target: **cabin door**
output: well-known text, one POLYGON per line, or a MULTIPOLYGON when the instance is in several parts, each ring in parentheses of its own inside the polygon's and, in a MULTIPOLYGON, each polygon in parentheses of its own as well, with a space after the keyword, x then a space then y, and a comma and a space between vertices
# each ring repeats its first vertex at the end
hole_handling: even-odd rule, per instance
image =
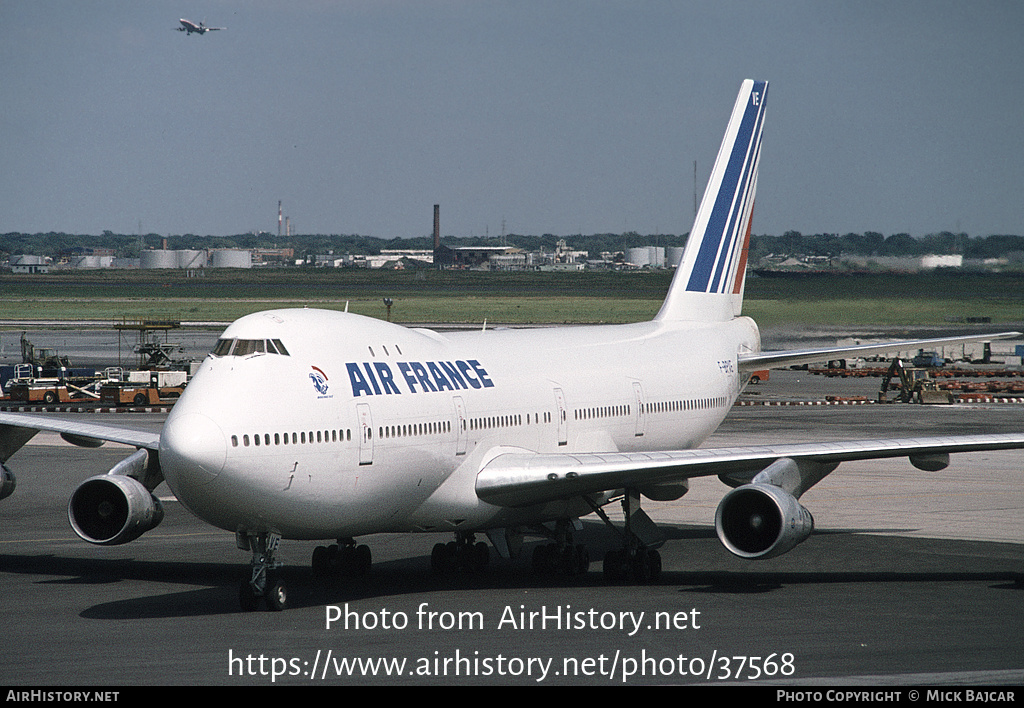
POLYGON ((369 404, 357 404, 357 414, 359 430, 359 465, 372 465, 373 455, 372 421, 369 404))
POLYGON ((466 452, 467 444, 468 428, 465 405, 462 398, 456 395, 453 399, 455 410, 456 440, 456 455, 464 455, 466 452))
POLYGON ((635 436, 640 437, 645 435, 645 418, 644 395, 640 381, 634 381, 633 385, 635 397, 635 405, 636 409, 635 416, 635 436))
POLYGON ((556 406, 558 445, 564 447, 567 443, 567 410, 564 393, 559 387, 554 390, 556 406))

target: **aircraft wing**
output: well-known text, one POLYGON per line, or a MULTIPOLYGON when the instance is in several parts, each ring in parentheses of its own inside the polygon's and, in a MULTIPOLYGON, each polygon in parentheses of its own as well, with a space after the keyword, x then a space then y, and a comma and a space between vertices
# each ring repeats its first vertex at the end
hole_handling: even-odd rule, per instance
POLYGON ((738 358, 740 370, 749 372, 778 367, 807 364, 853 356, 869 356, 908 350, 939 347, 1017 337, 1021 336, 1021 332, 1005 332, 991 334, 902 341, 859 345, 845 347, 741 353, 738 358))
POLYGON ((1024 433, 786 444, 641 453, 568 453, 546 454, 517 451, 500 452, 484 465, 477 476, 476 491, 479 498, 491 504, 517 507, 628 487, 641 489, 693 477, 717 475, 734 487, 746 483, 771 464, 782 459, 794 460, 801 471, 801 478, 792 482, 788 491, 798 496, 844 461, 888 458, 906 456, 921 470, 938 470, 945 467, 950 453, 1024 448, 1024 433), (811 472, 806 478, 803 473, 809 468, 811 472))
POLYGON ((77 445, 96 448, 104 442, 115 442, 158 451, 160 437, 159 433, 112 426, 65 420, 44 416, 0 412, 0 462, 4 462, 37 433, 43 431, 60 433, 65 440, 77 445))

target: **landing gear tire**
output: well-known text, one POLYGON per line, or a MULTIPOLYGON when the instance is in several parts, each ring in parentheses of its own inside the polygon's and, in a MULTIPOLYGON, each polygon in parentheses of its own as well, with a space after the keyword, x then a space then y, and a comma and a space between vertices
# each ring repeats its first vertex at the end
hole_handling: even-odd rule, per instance
POLYGON ((271 578, 267 587, 265 596, 268 609, 272 611, 281 611, 286 609, 288 601, 288 591, 287 586, 284 580, 280 578, 271 578))
POLYGON ((443 575, 449 573, 454 569, 455 563, 454 555, 446 543, 436 543, 432 550, 431 557, 431 570, 436 575, 443 575))
POLYGON ((660 574, 661 570, 661 561, 659 552, 653 549, 639 548, 636 552, 631 560, 631 568, 634 579, 638 584, 648 584, 654 582, 660 574))
POLYGON ((444 543, 438 543, 433 547, 431 555, 431 570, 436 575, 445 575, 460 570, 470 572, 482 572, 489 566, 490 550, 485 542, 475 542, 472 534, 457 536, 457 540, 444 543))
POLYGON ((332 554, 327 546, 317 546, 312 553, 311 566, 314 578, 321 579, 325 577, 329 574, 332 557, 332 554))
POLYGON ((360 577, 367 575, 372 567, 372 554, 370 548, 364 544, 357 545, 350 540, 341 545, 335 544, 328 546, 317 546, 313 551, 311 565, 314 577, 320 580, 343 576, 360 577))

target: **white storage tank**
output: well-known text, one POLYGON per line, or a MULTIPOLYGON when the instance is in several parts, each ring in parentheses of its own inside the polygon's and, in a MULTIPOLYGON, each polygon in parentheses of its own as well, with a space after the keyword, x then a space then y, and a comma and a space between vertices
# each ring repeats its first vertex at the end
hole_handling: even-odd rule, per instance
POLYGON ((223 268, 251 268, 252 264, 252 254, 250 250, 234 249, 224 249, 212 251, 212 267, 223 268))
POLYGON ((172 269, 178 267, 178 261, 177 252, 169 250, 143 250, 140 255, 140 268, 145 269, 172 269))
POLYGON ((626 258, 627 262, 640 267, 650 265, 650 252, 648 247, 639 247, 637 248, 628 248, 626 252, 626 258))
POLYGON ((683 247, 668 247, 666 250, 666 266, 673 268, 678 267, 683 255, 684 249, 683 247))
POLYGON ((177 252, 177 267, 184 269, 192 269, 205 267, 207 263, 206 252, 199 250, 181 250, 177 252))
POLYGON ((88 269, 107 268, 111 266, 113 261, 113 256, 84 255, 77 258, 72 262, 72 267, 79 269, 88 269))

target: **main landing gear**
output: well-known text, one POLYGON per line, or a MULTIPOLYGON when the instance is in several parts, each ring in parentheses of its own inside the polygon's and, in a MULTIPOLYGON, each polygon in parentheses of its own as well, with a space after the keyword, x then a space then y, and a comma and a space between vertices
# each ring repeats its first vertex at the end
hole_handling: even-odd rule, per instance
POLYGON ((552 542, 535 547, 532 556, 532 572, 539 576, 563 576, 574 577, 586 574, 589 570, 590 562, 589 552, 585 545, 573 543, 574 523, 579 524, 578 520, 561 519, 557 523, 552 538, 552 542))
POLYGON ((635 490, 626 490, 622 503, 625 525, 621 530, 614 526, 602 508, 592 503, 592 507, 602 520, 619 535, 622 542, 622 548, 609 550, 605 555, 603 565, 603 573, 606 581, 613 583, 624 582, 631 578, 637 583, 644 584, 656 582, 660 576, 662 568, 661 556, 656 548, 664 542, 663 534, 640 507, 640 496, 635 490))
POLYGON ((483 571, 489 565, 490 553, 488 545, 482 541, 476 541, 474 533, 462 532, 455 532, 455 540, 445 543, 438 543, 433 547, 431 555, 431 570, 436 575, 444 575, 460 570, 475 572, 483 571))
POLYGON ((329 546, 317 546, 314 550, 312 556, 312 569, 315 579, 329 579, 334 577, 349 576, 361 577, 369 573, 372 563, 371 549, 365 544, 356 545, 354 538, 339 539, 338 544, 333 544, 329 546))

